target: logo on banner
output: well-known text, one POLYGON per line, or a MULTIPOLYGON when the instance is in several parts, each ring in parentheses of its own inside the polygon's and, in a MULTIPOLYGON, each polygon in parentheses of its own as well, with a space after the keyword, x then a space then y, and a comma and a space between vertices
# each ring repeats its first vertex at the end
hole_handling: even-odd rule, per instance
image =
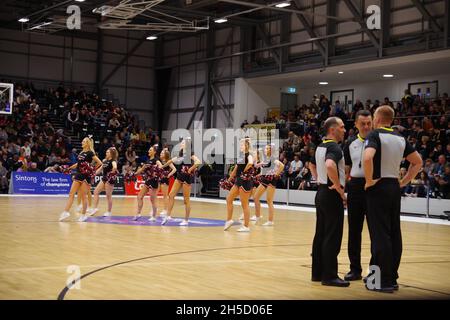
MULTIPOLYGON (((122 175, 118 175, 116 178, 116 181, 114 185, 113 191, 113 195, 124 195, 125 193, 125 186, 124 179, 122 175)), ((94 191, 99 182, 101 181, 102 177, 100 176, 95 176, 93 185, 91 187, 91 191, 94 191)))
POLYGON ((54 173, 28 172, 13 172, 11 179, 13 193, 18 194, 67 194, 70 190, 72 180, 69 175, 54 173))
MULTIPOLYGON (((136 176, 137 180, 134 182, 126 182, 124 183, 125 189, 125 194, 128 195, 137 195, 140 191, 145 183, 145 182, 142 177, 143 176, 136 176)), ((170 191, 174 181, 174 177, 170 177, 169 182, 169 193, 170 191)), ((161 190, 160 189, 157 195, 157 196, 161 196, 162 194, 161 190)))

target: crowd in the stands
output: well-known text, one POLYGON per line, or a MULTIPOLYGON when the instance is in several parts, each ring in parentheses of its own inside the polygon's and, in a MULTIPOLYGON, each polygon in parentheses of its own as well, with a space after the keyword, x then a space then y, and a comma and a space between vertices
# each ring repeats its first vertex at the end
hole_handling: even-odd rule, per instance
POLYGON ((77 90, 66 88, 61 85, 47 90, 37 90, 30 84, 16 83, 14 87, 14 98, 12 115, 0 115, 0 192, 7 193, 11 171, 47 172, 60 172, 63 165, 76 163, 77 155, 81 150, 79 142, 83 137, 91 135, 95 141, 96 151, 102 160, 106 151, 110 146, 116 146, 119 152, 121 168, 124 172, 135 169, 139 163, 146 160, 146 151, 150 145, 159 144, 159 136, 151 129, 140 128, 136 118, 123 107, 102 99, 98 95, 89 93, 82 88, 77 90))
MULTIPOLYGON (((78 139, 92 134, 95 141, 96 151, 102 160, 108 147, 117 146, 119 153, 120 170, 123 174, 133 169, 146 160, 146 151, 150 145, 157 144, 162 148, 160 138, 153 130, 140 127, 137 119, 122 106, 117 105, 81 88, 75 90, 61 86, 46 90, 37 90, 30 84, 16 83, 14 89, 13 114, 0 116, 0 192, 7 192, 11 171, 27 171, 60 172, 62 165, 75 163, 80 148, 78 139)), ((282 113, 277 117, 266 117, 262 123, 275 123, 280 132, 280 137, 284 139, 280 152, 280 159, 286 166, 278 187, 305 190, 313 190, 315 186, 309 167, 309 163, 315 152, 315 147, 321 142, 321 124, 327 117, 335 115, 343 119, 346 126, 348 136, 355 134, 354 117, 358 110, 367 109, 373 112, 379 106, 384 104, 391 105, 397 115, 392 127, 402 133, 419 152, 424 160, 423 170, 403 192, 407 196, 426 196, 428 190, 431 197, 450 198, 450 101, 446 93, 435 99, 417 96, 405 91, 405 95, 396 104, 387 97, 381 102, 368 100, 364 103, 357 99, 350 109, 339 101, 330 102, 325 95, 314 96, 310 104, 297 106, 294 110, 282 113)), ((403 163, 398 176, 404 174, 407 163, 403 163)), ((256 116, 251 124, 261 124, 256 116)), ((241 126, 249 124, 246 120, 241 126)))
MULTIPOLYGON (((373 113, 379 105, 389 105, 394 108, 396 116, 392 127, 405 136, 408 140, 420 153, 424 161, 423 169, 412 183, 403 189, 404 196, 421 197, 426 196, 428 190, 431 197, 450 199, 450 101, 447 93, 442 94, 439 98, 427 100, 427 96, 414 96, 407 89, 404 96, 397 102, 392 102, 388 96, 382 102, 378 100, 368 100, 364 103, 357 99, 351 108, 347 108, 339 101, 332 102, 324 95, 314 97, 309 105, 296 106, 294 110, 282 113, 276 117, 265 117, 261 123, 274 123, 280 131, 280 136, 286 139, 280 149, 280 159, 285 165, 285 171, 278 187, 290 187, 291 189, 312 190, 316 187, 309 169, 309 163, 315 152, 315 147, 320 143, 322 135, 321 124, 328 116, 339 116, 346 125, 347 137, 356 134, 354 123, 355 113, 362 109, 367 109, 373 113)), ((408 163, 404 162, 398 176, 404 174, 408 163)), ((256 115, 252 124, 260 124, 261 120, 256 115)), ((242 125, 243 127, 249 124, 246 120, 242 125)))

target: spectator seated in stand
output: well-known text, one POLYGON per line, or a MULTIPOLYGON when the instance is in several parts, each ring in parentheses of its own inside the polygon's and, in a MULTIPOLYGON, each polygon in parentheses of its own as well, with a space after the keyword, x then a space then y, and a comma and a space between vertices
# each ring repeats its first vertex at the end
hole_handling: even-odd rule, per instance
POLYGON ((138 126, 136 118, 129 113, 122 106, 118 106, 109 101, 102 100, 98 95, 87 93, 84 88, 76 89, 64 88, 61 83, 57 89, 37 90, 30 84, 14 83, 14 99, 12 115, 0 115, 0 192, 8 192, 9 181, 12 171, 51 172, 55 171, 59 172, 61 165, 76 163, 78 154, 77 150, 73 148, 72 138, 82 138, 90 134, 103 143, 96 144, 96 150, 106 150, 108 146, 115 145, 120 152, 118 157, 125 160, 125 152, 130 146, 135 156, 133 162, 135 168, 136 164, 136 154, 143 155, 152 143, 161 139, 150 129, 151 135, 140 135, 136 133, 144 129, 138 126), (57 131, 53 126, 51 120, 59 126, 57 131))

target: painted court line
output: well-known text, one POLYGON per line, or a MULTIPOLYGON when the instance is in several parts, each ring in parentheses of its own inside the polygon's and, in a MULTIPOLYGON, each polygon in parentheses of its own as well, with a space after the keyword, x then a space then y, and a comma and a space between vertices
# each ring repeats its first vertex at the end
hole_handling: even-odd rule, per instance
MULTIPOLYGON (((417 217, 401 215, 401 221, 410 222, 431 224, 438 225, 445 225, 450 226, 450 221, 436 218, 417 217)), ((292 206, 276 204, 274 206, 275 209, 280 209, 292 211, 311 213, 315 213, 315 207, 297 206, 292 206)), ((226 199, 196 198, 198 197, 191 197, 191 201, 195 202, 199 202, 221 204, 226 204, 226 199)), ((68 195, 25 195, 17 194, 13 195, 9 194, 0 194, 0 197, 41 197, 51 197, 66 198, 68 195)), ((136 198, 136 196, 118 195, 114 195, 113 198, 136 198)), ((235 200, 233 205, 240 205, 240 200, 235 200)), ((266 203, 262 203, 261 205, 264 209, 268 207, 266 203)), ((174 198, 177 200, 181 200, 183 199, 180 195, 174 198)), ((254 203, 250 202, 250 206, 254 208, 254 203)), ((101 197, 105 197, 105 195, 101 195, 101 197)))
MULTIPOLYGON (((118 268, 122 267, 156 265, 190 265, 205 264, 250 263, 285 261, 306 261, 310 263, 311 257, 307 257, 287 258, 271 258, 249 259, 231 259, 207 260, 165 261, 159 261, 151 260, 147 262, 132 262, 127 264, 115 266, 118 268)), ((21 272, 43 271, 60 270, 65 271, 68 265, 64 266, 56 266, 34 267, 8 268, 0 269, 0 273, 21 272)), ((443 255, 431 255, 421 256, 411 255, 409 256, 403 256, 404 263, 408 263, 407 259, 429 259, 431 258, 442 259, 443 255)), ((108 264, 95 264, 91 265, 79 265, 80 269, 102 268, 110 265, 108 264)), ((368 261, 371 256, 361 256, 362 261, 368 261)), ((434 261, 420 262, 421 263, 437 263, 434 261)), ((339 263, 339 265, 345 265, 345 263, 339 263)))

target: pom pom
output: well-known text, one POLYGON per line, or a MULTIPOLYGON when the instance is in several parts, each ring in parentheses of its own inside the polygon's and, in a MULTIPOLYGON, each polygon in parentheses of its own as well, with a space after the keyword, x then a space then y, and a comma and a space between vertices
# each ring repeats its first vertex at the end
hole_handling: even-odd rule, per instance
POLYGON ((253 168, 252 166, 251 168, 241 174, 241 178, 244 180, 248 181, 249 180, 253 180, 255 175, 256 170, 255 172, 254 166, 253 168))
POLYGON ((165 177, 165 173, 163 169, 158 167, 156 164, 146 164, 143 172, 144 180, 155 180, 153 179, 159 180, 165 177))
POLYGON ((220 188, 224 189, 225 190, 229 190, 233 187, 234 183, 234 179, 233 178, 230 182, 227 178, 224 178, 220 180, 219 184, 220 188))
POLYGON ((71 166, 67 165, 61 165, 59 169, 61 173, 65 174, 69 174, 71 173, 71 169, 70 171, 69 168, 71 166))
POLYGON ((127 183, 131 183, 137 181, 137 178, 134 172, 127 172, 124 176, 124 181, 127 183))
POLYGON ((111 184, 115 184, 118 174, 118 172, 116 171, 110 171, 106 176, 107 182, 111 184))
POLYGON ((183 166, 181 170, 182 173, 189 176, 194 176, 197 170, 197 169, 196 167, 192 173, 189 173, 190 166, 183 166))
POLYGON ((87 179, 89 182, 89 180, 92 181, 92 180, 95 175, 95 168, 85 161, 83 161, 79 166, 79 172, 84 175, 87 179))

